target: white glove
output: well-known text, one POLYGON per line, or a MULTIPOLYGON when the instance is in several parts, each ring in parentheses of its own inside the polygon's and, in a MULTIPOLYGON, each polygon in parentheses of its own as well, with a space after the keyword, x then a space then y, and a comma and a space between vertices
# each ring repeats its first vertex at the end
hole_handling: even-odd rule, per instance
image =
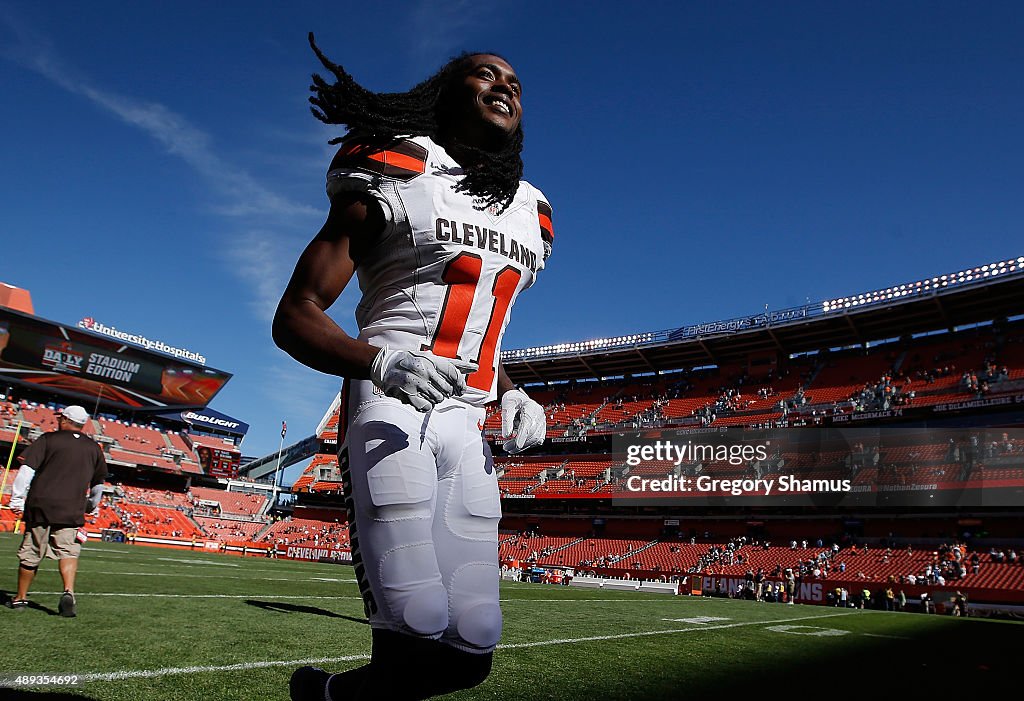
POLYGON ((370 368, 370 380, 387 395, 410 405, 419 411, 426 412, 448 397, 461 395, 466 389, 465 374, 477 370, 476 366, 457 359, 443 358, 425 351, 392 350, 385 345, 376 356, 370 368))
POLYGON ((520 389, 513 389, 505 392, 501 399, 502 421, 502 432, 505 439, 503 446, 507 453, 518 453, 543 443, 546 435, 546 415, 542 406, 520 389))

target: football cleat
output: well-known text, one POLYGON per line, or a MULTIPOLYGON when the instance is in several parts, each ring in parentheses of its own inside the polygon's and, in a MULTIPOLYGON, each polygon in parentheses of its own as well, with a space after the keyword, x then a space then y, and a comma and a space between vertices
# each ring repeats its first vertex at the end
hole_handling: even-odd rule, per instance
POLYGON ((332 675, 324 670, 310 666, 304 666, 295 670, 291 676, 289 683, 289 692, 291 701, 325 701, 329 698, 327 692, 327 683, 332 675))

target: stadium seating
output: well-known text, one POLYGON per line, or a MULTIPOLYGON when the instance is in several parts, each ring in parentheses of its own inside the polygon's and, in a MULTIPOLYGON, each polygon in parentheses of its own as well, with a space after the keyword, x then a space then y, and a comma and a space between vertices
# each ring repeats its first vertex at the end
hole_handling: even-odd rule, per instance
MULTIPOLYGON (((713 408, 718 401, 731 394, 739 397, 728 410, 715 410, 715 425, 766 425, 786 419, 779 402, 789 402, 788 415, 799 419, 805 412, 819 414, 849 411, 848 400, 887 374, 892 374, 894 388, 906 395, 913 391, 913 399, 902 398, 916 407, 974 398, 978 393, 965 391, 961 385, 962 372, 981 373, 987 360, 1007 366, 1009 380, 1024 378, 1024 333, 1008 334, 1002 347, 997 347, 990 327, 982 328, 891 343, 866 350, 854 350, 790 358, 785 369, 756 374, 739 365, 646 378, 577 383, 553 388, 528 388, 532 396, 547 409, 549 437, 558 437, 570 430, 584 430, 591 434, 650 424, 684 425, 699 422, 698 413, 713 408)), ((500 408, 490 406, 486 427, 492 436, 500 432, 500 408)), ((1001 391, 997 383, 987 388, 992 394, 1001 391)))
MULTIPOLYGON (((141 467, 155 467, 161 470, 179 473, 203 474, 194 451, 181 435, 173 431, 164 431, 152 426, 145 426, 99 416, 90 420, 84 428, 84 432, 92 436, 103 446, 108 459, 130 465, 141 467)), ((23 422, 19 442, 27 444, 32 436, 57 429, 56 416, 59 408, 22 401, 18 403, 0 400, 0 442, 13 442, 18 421, 23 422)))
MULTIPOLYGON (((499 544, 499 556, 502 562, 529 561, 542 565, 571 567, 587 570, 632 571, 636 577, 697 572, 738 577, 759 570, 776 578, 787 567, 799 572, 802 564, 807 572, 805 578, 813 578, 811 563, 829 563, 828 573, 819 575, 821 581, 859 581, 870 583, 905 580, 908 575, 924 578, 928 566, 937 567, 940 561, 939 552, 932 547, 908 547, 892 549, 867 549, 854 546, 842 548, 834 553, 827 547, 777 546, 754 544, 740 545, 731 556, 701 567, 702 557, 715 548, 726 552, 729 544, 724 541, 693 543, 686 541, 651 541, 602 538, 528 537, 504 535, 499 544), (818 559, 827 552, 828 559, 818 559)), ((973 573, 969 564, 971 552, 964 552, 965 574, 959 579, 945 581, 947 585, 1024 590, 1024 567, 1021 563, 995 562, 988 552, 979 554, 980 562, 978 574, 973 573)))
POLYGON ((318 492, 341 491, 340 483, 336 481, 320 481, 321 468, 327 468, 328 474, 339 474, 337 456, 332 454, 325 454, 319 453, 314 456, 310 463, 292 486, 292 492, 318 492))
MULTIPOLYGON (((29 404, 25 402, 21 402, 18 406, 23 420, 43 433, 57 430, 57 425, 56 416, 57 410, 46 406, 29 404)), ((91 424, 84 429, 88 433, 93 433, 91 424)))
POLYGON ((196 523, 180 510, 162 507, 148 506, 138 504, 126 503, 101 508, 100 520, 96 524, 96 528, 119 528, 143 536, 186 539, 203 535, 196 523))
POLYGON ((119 447, 137 453, 161 457, 164 449, 170 446, 163 433, 155 428, 106 419, 101 417, 97 421, 101 428, 101 434, 113 439, 119 447))
POLYGON ((267 527, 266 523, 258 522, 222 519, 202 516, 197 516, 193 519, 199 524, 206 538, 231 543, 254 543, 258 533, 267 527))
POLYGON ((566 476, 570 478, 597 477, 603 476, 606 471, 611 468, 613 464, 610 457, 597 455, 598 456, 588 456, 581 458, 571 458, 567 463, 565 467, 566 476))
POLYGON ((276 543, 288 546, 315 547, 332 547, 344 549, 349 547, 348 523, 329 523, 321 521, 301 518, 290 518, 275 523, 264 533, 259 537, 259 543, 276 543))
POLYGON ((169 431, 165 434, 169 442, 170 447, 187 455, 192 455, 193 451, 192 447, 178 431, 169 431))
POLYGON ((319 436, 320 439, 324 441, 337 441, 338 437, 340 414, 340 410, 337 410, 332 413, 319 436))
POLYGON ((166 490, 162 490, 123 485, 117 486, 124 494, 124 501, 131 503, 187 509, 191 506, 190 500, 187 494, 166 490))
POLYGON ((262 511, 267 502, 267 498, 262 495, 239 492, 234 492, 195 486, 190 489, 193 499, 219 502, 221 513, 228 514, 254 516, 262 511))
POLYGON ((499 557, 502 561, 509 560, 515 560, 526 561, 542 557, 550 557, 562 549, 583 539, 576 537, 564 537, 528 536, 515 534, 501 540, 499 544, 499 557))

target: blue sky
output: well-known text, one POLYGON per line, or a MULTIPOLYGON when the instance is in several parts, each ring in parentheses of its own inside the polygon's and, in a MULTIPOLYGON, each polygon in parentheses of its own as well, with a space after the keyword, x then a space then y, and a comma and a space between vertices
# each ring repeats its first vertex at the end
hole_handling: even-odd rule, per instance
MULTIPOLYGON (((1022 254, 1024 110, 1024 7, 1017 3, 649 3, 630 10, 625 3, 541 2, 249 3, 11 3, 0 1, 0 126, 4 142, 0 167, 1 281, 31 290, 38 315, 70 324, 86 317, 196 351, 236 376, 211 406, 252 424, 243 451, 258 455, 277 450, 281 419, 289 421, 289 440, 311 433, 339 382, 301 367, 271 344, 269 320, 295 260, 327 214, 322 181, 337 131, 314 120, 306 107, 309 74, 319 67, 304 38, 312 29, 326 53, 372 90, 406 90, 461 50, 492 50, 508 57, 523 81, 526 175, 553 203, 556 241, 549 267, 516 305, 504 347, 512 348, 675 327, 872 289, 1022 254)), ((347 292, 331 312, 350 331, 355 296, 347 292)))

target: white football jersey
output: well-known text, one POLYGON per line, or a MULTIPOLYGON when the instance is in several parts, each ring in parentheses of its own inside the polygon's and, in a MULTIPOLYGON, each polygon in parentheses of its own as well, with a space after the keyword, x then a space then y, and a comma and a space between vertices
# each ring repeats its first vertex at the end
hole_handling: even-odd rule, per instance
POLYGON ((328 197, 347 191, 367 192, 379 200, 387 220, 385 230, 358 261, 357 272, 362 298, 355 312, 361 339, 374 345, 407 350, 427 350, 439 356, 476 363, 479 369, 467 377, 468 390, 461 400, 479 407, 496 398, 496 386, 502 336, 518 293, 531 286, 550 253, 553 238, 550 205, 536 188, 522 180, 512 204, 499 214, 496 207, 476 210, 473 196, 453 189, 465 171, 431 138, 420 136, 385 141, 349 140, 342 145, 327 175, 328 197))

